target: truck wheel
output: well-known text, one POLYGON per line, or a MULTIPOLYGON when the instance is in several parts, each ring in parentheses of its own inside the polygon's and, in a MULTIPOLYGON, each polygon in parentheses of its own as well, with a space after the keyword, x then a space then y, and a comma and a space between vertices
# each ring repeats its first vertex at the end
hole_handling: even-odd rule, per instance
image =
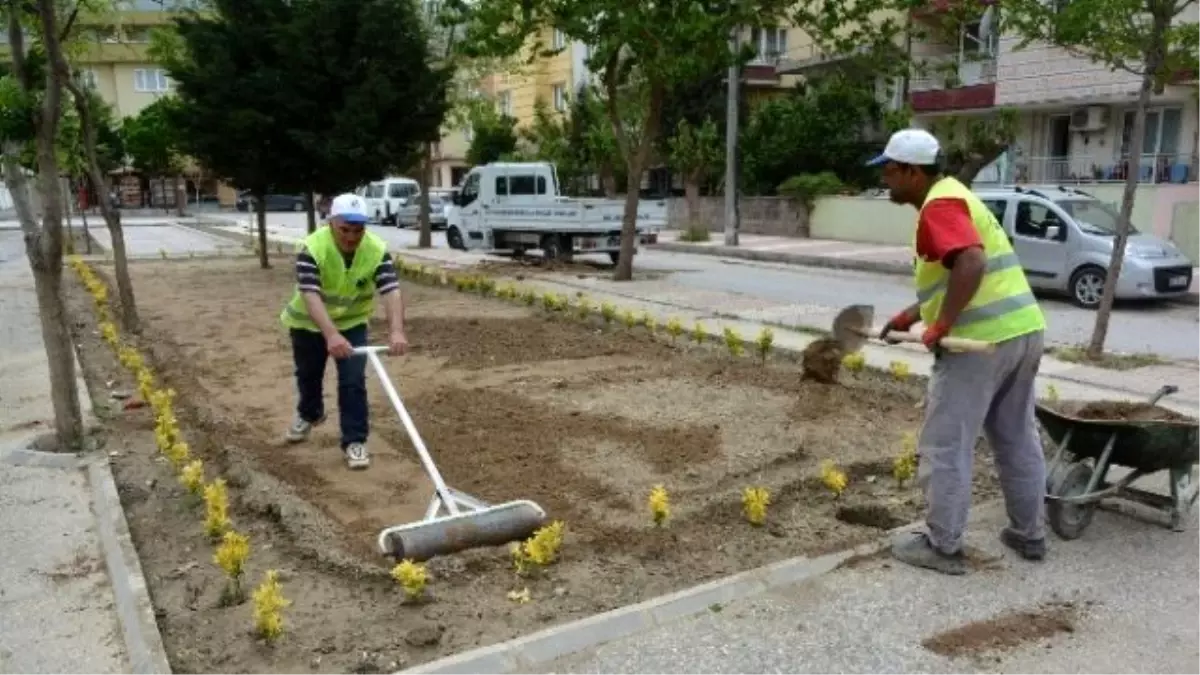
POLYGON ((1073 302, 1078 306, 1088 309, 1095 309, 1099 307, 1106 279, 1106 272, 1101 268, 1094 266, 1084 266, 1072 273, 1068 288, 1073 302))
POLYGON ((448 246, 452 249, 461 250, 467 250, 461 234, 457 227, 452 227, 447 230, 446 237, 448 246))
POLYGON ((618 265, 620 258, 620 251, 611 251, 608 255, 613 265, 618 265))

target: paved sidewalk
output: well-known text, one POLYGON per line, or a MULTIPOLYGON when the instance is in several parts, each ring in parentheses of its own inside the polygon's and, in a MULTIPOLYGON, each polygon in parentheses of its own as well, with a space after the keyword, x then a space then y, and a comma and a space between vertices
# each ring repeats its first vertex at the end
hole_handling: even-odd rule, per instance
MULTIPOLYGON (((739 247, 725 247, 720 233, 714 233, 709 242, 688 242, 679 240, 680 231, 670 230, 661 233, 659 243, 648 248, 666 251, 711 255, 757 261, 907 275, 911 274, 912 253, 909 247, 892 246, 832 240, 744 234, 739 236, 739 247)), ((1200 304, 1200 266, 1194 269, 1190 294, 1179 300, 1193 304, 1200 304)))
MULTIPOLYGON (((0 557, 0 673, 88 673, 169 672, 136 559, 126 557, 123 547, 132 549, 105 457, 30 451, 32 439, 53 431, 46 356, 42 342, 32 278, 19 232, 0 232, 0 342, 6 347, 0 357, 0 536, 5 554, 0 557), (133 630, 132 649, 126 646, 133 630)), ((78 384, 86 420, 91 417, 91 406, 80 374, 78 384)))
MULTIPOLYGON (((1156 523, 1102 511, 1081 539, 1066 543, 1050 535, 1048 560, 1036 565, 1018 559, 994 539, 1005 520, 1002 508, 990 508, 986 516, 973 523, 968 538, 980 567, 964 577, 949 577, 912 568, 881 557, 791 586, 785 586, 643 632, 635 636, 603 644, 542 666, 535 672, 610 673, 811 673, 1114 672, 1195 673, 1200 656, 1200 604, 1196 584, 1198 535, 1195 522, 1184 533, 1174 533, 1156 523), (940 633, 1009 613, 1033 611, 1054 603, 1070 603, 1070 630, 1039 637, 1035 631, 1009 649, 987 652, 977 649, 966 657, 948 658, 924 648, 921 642, 940 633)), ((973 634, 980 639, 1002 636, 1001 631, 976 624, 973 634)), ((1018 636, 1033 623, 1026 619, 1003 635, 1018 636)))

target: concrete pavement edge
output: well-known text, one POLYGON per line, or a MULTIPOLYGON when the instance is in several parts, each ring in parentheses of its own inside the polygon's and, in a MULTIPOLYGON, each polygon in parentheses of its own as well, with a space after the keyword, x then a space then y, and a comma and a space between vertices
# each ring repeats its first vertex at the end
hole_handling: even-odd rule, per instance
POLYGON ((662 242, 644 246, 648 250, 733 258, 762 262, 784 263, 812 267, 873 272, 900 275, 909 275, 912 271, 911 266, 896 262, 863 260, 848 258, 834 258, 823 256, 776 251, 765 251, 720 245, 706 246, 674 242, 662 242))

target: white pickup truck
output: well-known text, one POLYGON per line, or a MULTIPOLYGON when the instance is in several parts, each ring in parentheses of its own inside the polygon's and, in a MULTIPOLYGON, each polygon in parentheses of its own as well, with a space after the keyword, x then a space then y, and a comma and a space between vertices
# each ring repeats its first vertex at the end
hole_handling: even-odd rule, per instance
MULTIPOLYGON (((546 258, 567 260, 577 253, 607 253, 614 263, 618 260, 624 200, 572 198, 559 195, 557 175, 553 165, 545 162, 526 163, 495 163, 474 167, 464 178, 447 214, 447 242, 451 248, 492 252, 511 252, 518 256, 531 249, 540 249, 546 258)), ((666 225, 667 208, 664 200, 641 200, 639 204, 636 222, 637 244, 656 244, 658 232, 666 225)))

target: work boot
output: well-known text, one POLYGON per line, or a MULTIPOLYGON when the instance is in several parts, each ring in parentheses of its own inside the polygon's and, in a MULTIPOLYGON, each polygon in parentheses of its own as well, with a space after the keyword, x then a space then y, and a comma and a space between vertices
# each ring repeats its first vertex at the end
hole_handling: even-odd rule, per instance
POLYGON ((290 443, 298 443, 307 440, 313 428, 326 420, 324 415, 315 421, 311 422, 304 420, 298 413, 292 424, 287 431, 285 437, 286 441, 290 443))
POLYGON ((352 470, 359 470, 368 468, 370 463, 369 454, 364 443, 349 443, 343 451, 346 459, 347 467, 352 470))
POLYGON ((951 554, 946 554, 935 549, 931 543, 927 534, 920 532, 908 532, 899 534, 893 541, 891 547, 891 554, 895 559, 910 565, 932 570, 950 575, 962 575, 967 573, 967 567, 965 557, 961 551, 951 554))
POLYGON ((1011 529, 1006 527, 1000 533, 1000 541, 1023 558, 1032 561, 1042 561, 1046 554, 1046 545, 1044 539, 1030 540, 1023 537, 1011 529))

